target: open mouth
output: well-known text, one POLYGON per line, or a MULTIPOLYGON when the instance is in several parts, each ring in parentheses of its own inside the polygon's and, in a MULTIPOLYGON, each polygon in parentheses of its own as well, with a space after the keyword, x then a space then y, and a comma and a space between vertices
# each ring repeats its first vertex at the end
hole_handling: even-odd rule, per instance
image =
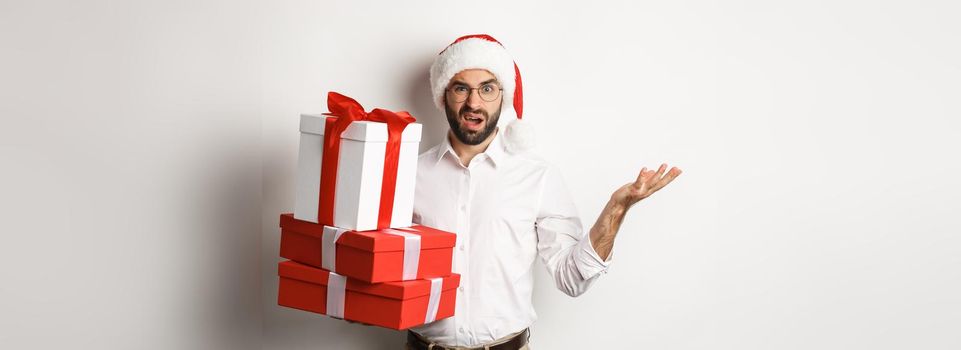
POLYGON ((480 129, 485 119, 479 114, 467 113, 469 114, 463 114, 462 117, 464 121, 465 127, 466 125, 469 129, 473 129, 475 130, 480 129))

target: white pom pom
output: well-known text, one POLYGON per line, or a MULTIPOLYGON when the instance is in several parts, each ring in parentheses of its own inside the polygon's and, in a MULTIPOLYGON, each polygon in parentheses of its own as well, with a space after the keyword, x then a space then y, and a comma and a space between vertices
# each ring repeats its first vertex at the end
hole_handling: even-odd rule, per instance
POLYGON ((527 122, 525 122, 521 119, 515 119, 509 123, 505 129, 503 141, 507 150, 512 153, 520 153, 525 152, 533 148, 535 143, 535 137, 533 127, 527 122))

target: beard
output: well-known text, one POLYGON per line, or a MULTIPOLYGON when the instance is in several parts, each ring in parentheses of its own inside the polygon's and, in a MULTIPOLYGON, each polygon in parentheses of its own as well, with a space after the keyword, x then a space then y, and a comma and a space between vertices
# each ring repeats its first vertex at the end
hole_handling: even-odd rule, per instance
POLYGON ((450 106, 445 103, 445 111, 450 128, 457 139, 461 142, 467 145, 477 145, 485 141, 496 129, 501 111, 500 107, 491 115, 485 110, 481 109, 473 110, 465 103, 459 112, 453 111, 450 106), (463 120, 463 116, 469 113, 476 113, 484 115, 484 120, 487 123, 483 129, 477 131, 467 130, 461 127, 460 121, 463 120))

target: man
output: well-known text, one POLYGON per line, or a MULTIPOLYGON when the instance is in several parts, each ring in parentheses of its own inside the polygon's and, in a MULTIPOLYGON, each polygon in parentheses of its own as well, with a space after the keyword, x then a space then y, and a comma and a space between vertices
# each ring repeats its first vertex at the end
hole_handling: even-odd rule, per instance
POLYGON ((419 156, 414 213, 414 222, 457 233, 457 241, 452 268, 463 277, 456 297, 455 316, 415 328, 408 335, 407 349, 438 349, 453 348, 528 349, 528 328, 537 318, 532 306, 533 262, 538 255, 547 267, 558 289, 573 297, 584 293, 610 265, 614 238, 628 208, 670 183, 682 171, 673 167, 667 173, 665 163, 655 172, 643 168, 635 181, 616 190, 589 233, 585 235, 574 205, 556 169, 525 151, 530 145, 530 133, 523 130, 521 81, 519 71, 506 51, 494 38, 486 35, 470 35, 458 39, 438 56, 430 70, 431 87, 435 104, 446 113, 450 129, 445 141, 419 156), (505 130, 498 127, 502 115, 511 120, 505 130))

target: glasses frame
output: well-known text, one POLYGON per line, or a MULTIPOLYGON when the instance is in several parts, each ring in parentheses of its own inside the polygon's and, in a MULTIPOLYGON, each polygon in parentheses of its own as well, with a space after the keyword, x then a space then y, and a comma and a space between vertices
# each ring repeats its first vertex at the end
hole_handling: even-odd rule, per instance
POLYGON ((455 103, 459 103, 467 101, 474 92, 474 90, 477 90, 477 93, 481 100, 487 102, 492 102, 496 101, 498 97, 502 96, 503 88, 495 83, 490 83, 477 87, 470 87, 469 85, 461 84, 456 84, 445 89, 446 93, 451 94, 454 98, 455 103), (490 101, 486 99, 481 95, 479 90, 488 84, 492 85, 496 87, 497 93, 490 101), (456 93, 454 93, 452 89, 460 86, 466 86, 469 90, 468 94, 463 97, 462 99, 458 100, 456 93))

